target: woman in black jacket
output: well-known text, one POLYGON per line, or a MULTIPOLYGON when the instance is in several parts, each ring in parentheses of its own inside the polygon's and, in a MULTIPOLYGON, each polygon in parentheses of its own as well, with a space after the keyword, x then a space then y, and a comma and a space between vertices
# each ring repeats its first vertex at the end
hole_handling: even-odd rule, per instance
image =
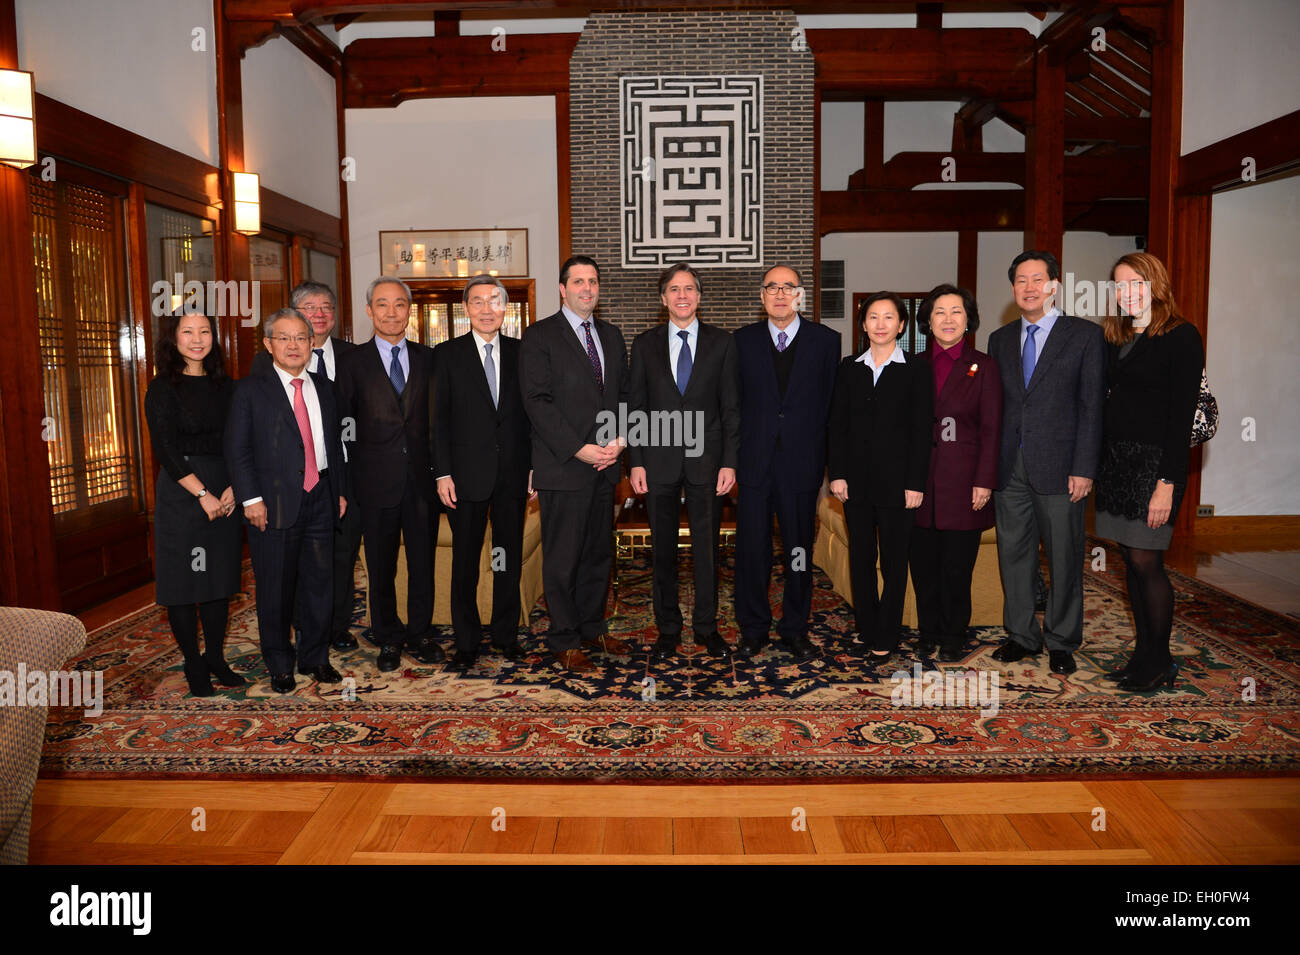
POLYGON ((1106 316, 1108 392, 1104 409, 1103 449, 1096 484, 1096 533, 1117 543, 1123 556, 1136 630, 1135 652, 1124 668, 1107 675, 1123 690, 1144 691, 1174 682, 1178 668, 1170 653, 1174 593, 1162 562, 1172 537, 1174 521, 1186 486, 1191 433, 1204 361, 1201 337, 1195 327, 1182 318, 1175 303, 1168 273, 1158 258, 1142 252, 1122 256, 1112 269, 1119 315, 1106 316))
POLYGON ((149 384, 144 404, 154 456, 160 466, 156 487, 154 523, 157 603, 166 607, 172 631, 184 658, 184 673, 193 697, 213 696, 212 677, 226 687, 242 687, 247 681, 230 668, 223 657, 230 597, 240 589, 241 528, 223 454, 223 435, 234 384, 226 375, 215 321, 203 313, 164 316, 155 354, 158 375, 149 384), (198 625, 202 622, 206 651, 200 655, 198 625))
POLYGON ((832 400, 828 448, 828 471, 831 492, 843 503, 849 540, 851 586, 857 628, 872 663, 884 663, 898 646, 906 587, 909 538, 916 509, 921 505, 928 476, 933 408, 933 387, 930 367, 921 357, 907 356, 897 342, 907 324, 906 304, 895 293, 881 292, 869 297, 861 311, 862 325, 871 345, 861 356, 841 360, 832 400), (877 534, 883 592, 877 593, 877 534))

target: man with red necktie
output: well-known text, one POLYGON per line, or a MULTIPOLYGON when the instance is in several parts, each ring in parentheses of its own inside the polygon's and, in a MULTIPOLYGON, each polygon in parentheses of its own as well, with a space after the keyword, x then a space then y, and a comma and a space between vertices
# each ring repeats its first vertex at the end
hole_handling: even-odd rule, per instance
POLYGON ((312 344, 312 327, 302 314, 291 307, 274 312, 265 322, 265 344, 273 361, 238 383, 227 419, 225 453, 236 500, 243 506, 256 586, 258 624, 262 651, 276 693, 293 691, 295 657, 298 672, 325 684, 343 679, 328 661, 332 601, 331 570, 335 526, 346 511, 346 471, 339 431, 339 416, 333 385, 326 376, 306 372, 312 344), (299 608, 300 637, 295 648, 289 639, 296 600, 299 608))

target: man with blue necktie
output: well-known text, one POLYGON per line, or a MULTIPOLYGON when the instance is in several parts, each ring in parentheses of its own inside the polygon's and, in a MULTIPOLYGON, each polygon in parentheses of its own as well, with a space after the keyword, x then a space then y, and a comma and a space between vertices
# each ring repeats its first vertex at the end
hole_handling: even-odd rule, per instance
POLYGON ((1054 303, 1060 280, 1060 264, 1050 251, 1027 250, 1014 258, 1008 273, 1022 318, 995 331, 989 338, 989 353, 998 361, 1004 394, 999 480, 995 501, 998 550, 1004 597, 1004 627, 1008 636, 992 657, 1007 664, 1049 649, 1051 671, 1067 676, 1076 670, 1073 654, 1082 644, 1083 601, 1082 578, 1085 544, 1085 501, 1093 485, 1100 451, 1105 380, 1104 340, 1099 324, 1061 313, 1054 303), (1034 594, 1040 539, 1048 555, 1050 590, 1042 626, 1036 617, 1034 594))
POLYGON ((685 495, 694 567, 695 592, 693 620, 695 643, 704 645, 711 656, 726 656, 730 650, 718 631, 716 563, 723 499, 735 485, 740 433, 738 364, 734 340, 727 331, 702 323, 696 315, 703 289, 699 274, 690 264, 678 263, 661 274, 659 289, 670 322, 640 333, 631 348, 629 410, 666 423, 668 434, 649 432, 660 441, 629 441, 630 479, 634 491, 645 496, 651 531, 653 569, 653 604, 658 635, 653 654, 663 660, 677 653, 683 625, 677 590, 677 563, 681 498, 685 495))
POLYGON ((439 513, 431 461, 430 389, 433 376, 433 350, 406 339, 411 300, 410 290, 400 279, 384 276, 371 281, 366 293, 366 310, 375 330, 373 339, 338 357, 338 386, 345 441, 354 432, 348 448, 355 495, 360 509, 369 585, 372 640, 381 647, 377 667, 382 671, 397 670, 404 646, 421 663, 441 663, 446 655, 432 635, 434 549, 439 513), (397 614, 395 582, 400 540, 405 549, 408 577, 407 621, 404 627, 397 614))

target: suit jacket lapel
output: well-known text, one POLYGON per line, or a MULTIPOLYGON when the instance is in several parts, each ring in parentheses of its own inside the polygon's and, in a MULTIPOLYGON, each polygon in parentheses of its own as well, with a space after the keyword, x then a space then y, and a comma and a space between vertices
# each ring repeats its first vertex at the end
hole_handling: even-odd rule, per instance
MULTIPOLYGON (((807 374, 813 360, 810 347, 806 347, 809 339, 805 339, 796 349, 785 397, 782 401, 783 406, 791 391, 796 385, 807 374)), ((801 332, 810 321, 800 315, 801 332)), ((773 375, 775 378, 775 363, 773 363, 773 375)))
POLYGON ((1043 377, 1043 369, 1053 361, 1065 346, 1066 340, 1071 337, 1072 331, 1070 324, 1064 321, 1066 316, 1059 315, 1037 359, 1031 379, 1025 389, 1028 394, 1043 377))
MULTIPOLYGON (((478 386, 477 390, 488 407, 492 407, 491 391, 487 379, 486 370, 479 353, 483 343, 471 330, 463 344, 465 354, 457 359, 474 363, 469 365, 472 376, 477 369, 478 386)), ((497 342, 493 343, 493 355, 494 363, 502 372, 502 380, 505 380, 502 351, 500 344, 503 334, 498 332, 497 342)), ((500 397, 500 388, 497 393, 500 397)))

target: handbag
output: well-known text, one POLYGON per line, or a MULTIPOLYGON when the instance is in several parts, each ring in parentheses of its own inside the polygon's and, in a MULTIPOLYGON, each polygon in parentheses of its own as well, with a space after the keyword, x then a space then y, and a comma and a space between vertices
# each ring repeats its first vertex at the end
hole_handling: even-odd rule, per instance
POLYGON ((1208 441, 1214 436, 1217 430, 1219 415, 1218 403, 1209 388, 1206 373, 1203 369, 1193 423, 1190 444, 1195 447, 1208 441))

